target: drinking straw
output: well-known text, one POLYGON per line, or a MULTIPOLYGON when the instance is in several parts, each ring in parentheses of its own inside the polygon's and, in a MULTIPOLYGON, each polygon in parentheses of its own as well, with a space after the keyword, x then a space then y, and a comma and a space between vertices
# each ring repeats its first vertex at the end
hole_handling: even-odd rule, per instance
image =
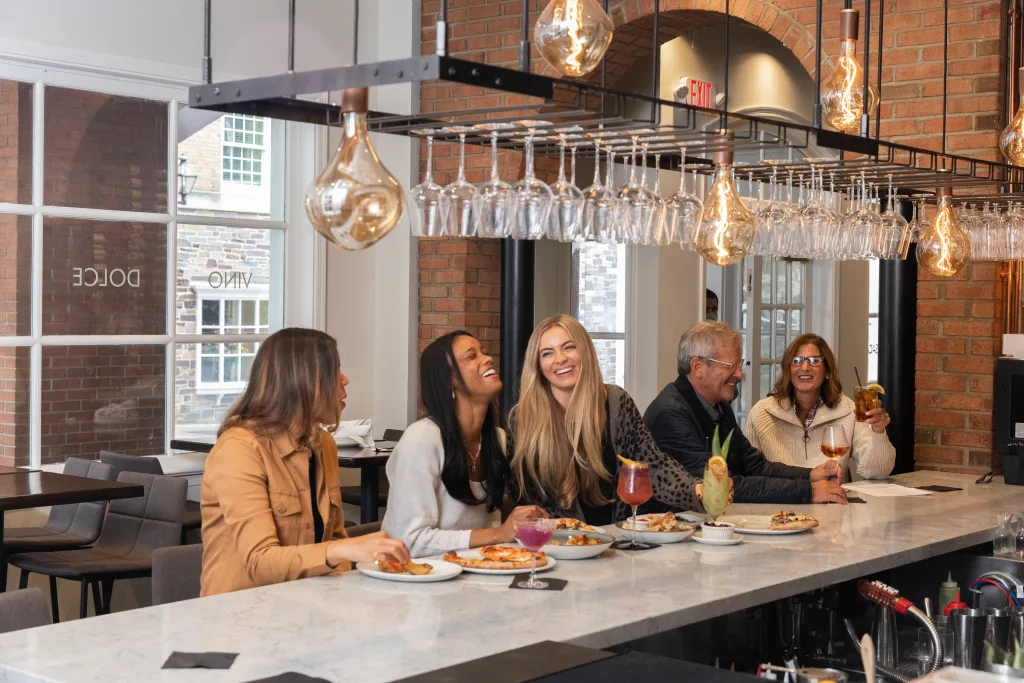
POLYGON ((864 386, 859 375, 859 372, 856 366, 854 366, 855 375, 857 379, 858 385, 858 386, 862 387, 864 386))

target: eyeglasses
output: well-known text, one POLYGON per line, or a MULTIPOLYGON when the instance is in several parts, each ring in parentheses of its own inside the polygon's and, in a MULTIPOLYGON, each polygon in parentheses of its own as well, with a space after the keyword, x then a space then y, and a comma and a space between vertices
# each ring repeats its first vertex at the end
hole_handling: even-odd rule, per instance
POLYGON ((819 367, 823 362, 823 357, 819 355, 814 356, 794 356, 792 360, 792 367, 800 367, 805 361, 812 367, 819 367))
POLYGON ((747 364, 746 363, 745 359, 732 363, 727 362, 709 357, 704 357, 703 360, 709 364, 716 364, 728 368, 730 373, 734 373, 738 369, 747 364))
POLYGON ((976 480, 974 484, 987 484, 992 482, 994 474, 991 470, 976 480))

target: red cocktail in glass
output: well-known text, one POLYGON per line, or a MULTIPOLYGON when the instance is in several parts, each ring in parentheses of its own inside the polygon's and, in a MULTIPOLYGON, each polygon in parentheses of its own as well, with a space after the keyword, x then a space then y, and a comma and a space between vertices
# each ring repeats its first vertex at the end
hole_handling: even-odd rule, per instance
MULTIPOLYGON (((635 532, 637 528, 636 518, 638 506, 648 501, 652 496, 652 489, 648 464, 625 460, 619 456, 623 463, 618 472, 617 493, 620 500, 632 507, 632 528, 635 532)), ((627 547, 646 548, 651 546, 637 541, 631 537, 629 543, 619 547, 627 547)))
POLYGON ((522 545, 532 553, 532 565, 529 580, 518 582, 517 587, 527 589, 547 589, 548 583, 536 579, 536 568, 537 554, 540 550, 550 539, 557 527, 557 523, 554 519, 543 518, 516 523, 516 538, 522 545))

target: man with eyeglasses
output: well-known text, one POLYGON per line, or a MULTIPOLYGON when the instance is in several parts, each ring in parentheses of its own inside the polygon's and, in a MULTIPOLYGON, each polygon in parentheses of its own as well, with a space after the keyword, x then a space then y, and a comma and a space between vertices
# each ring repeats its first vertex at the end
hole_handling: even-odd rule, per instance
POLYGON ((725 322, 705 321, 697 324, 682 336, 678 349, 678 378, 666 386, 645 412, 644 421, 662 451, 682 463, 693 476, 702 477, 710 452, 710 443, 717 425, 723 440, 732 431, 727 463, 735 485, 735 502, 793 504, 816 503, 846 503, 846 493, 839 483, 843 472, 835 462, 829 461, 812 469, 771 462, 749 442, 740 429, 730 403, 736 397, 738 383, 743 379, 742 339, 739 333, 725 322))

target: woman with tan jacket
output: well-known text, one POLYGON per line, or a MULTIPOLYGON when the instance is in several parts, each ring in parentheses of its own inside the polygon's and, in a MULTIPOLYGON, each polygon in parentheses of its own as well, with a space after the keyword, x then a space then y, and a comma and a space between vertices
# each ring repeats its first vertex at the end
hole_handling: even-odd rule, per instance
POLYGON ((389 557, 404 563, 410 559, 405 545, 380 532, 350 539, 346 537, 339 485, 339 471, 335 440, 322 426, 333 431, 341 419, 348 380, 341 372, 336 340, 325 333, 310 329, 286 328, 263 341, 254 359, 247 387, 226 416, 215 445, 206 461, 201 492, 203 551, 201 595, 205 596, 298 579, 337 573, 351 569, 352 563, 389 557))
POLYGON ((751 444, 762 451, 768 460, 806 467, 813 467, 827 460, 820 449, 826 425, 837 425, 842 429, 850 443, 851 449, 840 463, 851 477, 855 473, 859 479, 883 479, 889 476, 895 463, 895 451, 884 430, 890 420, 880 401, 869 411, 865 422, 857 422, 854 413, 854 402, 842 393, 834 356, 824 339, 814 334, 803 334, 792 341, 783 357, 780 376, 768 397, 755 404, 749 413, 744 431, 751 444))

